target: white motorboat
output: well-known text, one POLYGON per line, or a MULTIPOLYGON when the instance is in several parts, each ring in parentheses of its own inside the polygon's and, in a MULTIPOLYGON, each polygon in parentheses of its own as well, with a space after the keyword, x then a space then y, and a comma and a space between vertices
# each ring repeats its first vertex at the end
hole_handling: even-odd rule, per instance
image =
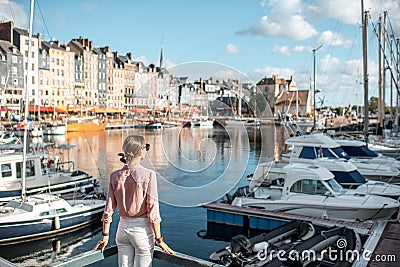
POLYGON ((237 117, 234 118, 225 120, 225 125, 228 126, 259 126, 261 121, 255 118, 237 117))
MULTIPOLYGON (((344 189, 336 182, 332 173, 324 167, 308 164, 289 164, 276 171, 274 177, 267 177, 251 188, 247 194, 244 190, 239 190, 235 193, 232 205, 244 207, 250 207, 316 217, 330 218, 353 221, 380 220, 391 218, 399 209, 400 205, 398 201, 393 199, 374 195, 356 194, 346 193, 344 189), (239 191, 246 193, 240 195, 239 191)), ((269 171, 274 172, 274 165, 269 171)))
POLYGON ((12 200, 0 208, 0 245, 4 245, 29 241, 57 235, 77 229, 93 223, 99 220, 104 210, 105 200, 101 200, 92 198, 77 200, 71 200, 67 201, 52 195, 46 194, 40 194, 27 197, 26 201, 12 200))
POLYGON ((209 128, 212 128, 214 123, 214 120, 208 119, 200 119, 196 120, 192 120, 190 121, 191 125, 191 127, 209 128))
MULTIPOLYGON (((324 167, 334 174, 335 179, 342 187, 346 189, 347 193, 354 194, 369 194, 392 198, 395 199, 400 200, 400 186, 384 182, 365 179, 353 163, 333 158, 318 158, 314 160, 310 160, 310 164, 324 167)), ((254 175, 250 175, 248 179, 254 187, 258 184, 253 185, 253 181, 260 181, 274 175, 274 173, 282 173, 279 169, 290 163, 287 162, 273 161, 275 162, 267 162, 259 164, 254 175)))
POLYGON ((307 163, 318 158, 335 158, 349 161, 355 165, 359 171, 365 178, 373 180, 378 180, 392 182, 396 182, 400 176, 400 170, 393 166, 383 163, 364 162, 354 159, 347 154, 336 141, 321 133, 315 133, 317 134, 302 135, 289 138, 284 142, 289 146, 289 152, 282 154, 282 160, 285 161, 307 163))
POLYGON ((44 134, 49 135, 63 135, 67 132, 66 131, 67 126, 64 124, 56 123, 54 124, 46 124, 44 130, 43 129, 44 134))
MULTIPOLYGON (((74 161, 60 162, 58 156, 53 156, 43 152, 39 153, 28 153, 26 157, 26 194, 35 194, 46 191, 61 195, 72 194, 86 194, 94 190, 97 185, 97 180, 85 172, 78 170, 74 170, 74 161)), ((0 154, 0 177, 1 181, 0 188, 0 202, 7 201, 21 196, 22 185, 21 184, 23 161, 23 153, 19 152, 0 154)))
POLYGON ((400 162, 395 159, 391 157, 385 156, 379 153, 374 152, 370 148, 365 145, 365 143, 357 140, 341 139, 335 139, 335 140, 352 160, 357 163, 376 164, 380 164, 389 165, 396 168, 400 170, 400 162))

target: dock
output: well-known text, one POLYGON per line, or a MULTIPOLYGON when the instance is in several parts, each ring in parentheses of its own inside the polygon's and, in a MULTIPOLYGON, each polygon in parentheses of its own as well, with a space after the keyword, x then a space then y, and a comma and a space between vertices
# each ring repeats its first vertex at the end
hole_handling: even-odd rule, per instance
POLYGON ((362 252, 357 261, 353 263, 352 267, 394 267, 400 266, 400 220, 365 222, 355 222, 332 219, 312 217, 281 212, 276 212, 253 208, 245 208, 234 206, 227 204, 215 202, 201 206, 207 210, 207 232, 205 238, 227 239, 229 237, 224 235, 224 229, 227 228, 231 238, 238 234, 242 234, 246 235, 253 233, 268 232, 288 222, 295 220, 299 220, 311 222, 318 232, 319 231, 333 227, 345 227, 356 231, 363 236, 362 252), (235 228, 240 230, 235 232, 235 228))
POLYGON ((214 202, 201 206, 207 210, 207 222, 216 223, 257 230, 269 231, 290 221, 299 220, 310 221, 315 225, 324 228, 336 226, 341 226, 356 230, 359 234, 369 235, 376 224, 375 222, 353 222, 340 220, 306 216, 302 215, 285 213, 284 212, 270 211, 254 208, 233 206, 228 204, 214 202))

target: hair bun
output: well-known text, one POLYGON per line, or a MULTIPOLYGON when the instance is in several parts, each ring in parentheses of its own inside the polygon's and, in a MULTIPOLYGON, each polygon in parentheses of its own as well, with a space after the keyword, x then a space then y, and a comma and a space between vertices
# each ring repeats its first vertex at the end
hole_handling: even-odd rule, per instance
POLYGON ((118 153, 117 155, 121 157, 120 160, 122 163, 126 164, 127 163, 125 158, 125 154, 123 153, 118 153))

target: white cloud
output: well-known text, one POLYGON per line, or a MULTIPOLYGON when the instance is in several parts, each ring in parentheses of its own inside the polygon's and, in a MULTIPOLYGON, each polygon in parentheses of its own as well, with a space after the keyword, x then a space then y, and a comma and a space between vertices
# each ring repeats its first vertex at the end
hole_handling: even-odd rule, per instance
POLYGON ((260 6, 261 5, 263 7, 267 6, 268 2, 267 4, 267 0, 261 0, 260 6))
POLYGON ((318 39, 318 43, 323 44, 321 45, 335 46, 339 46, 350 47, 353 43, 353 41, 349 40, 344 40, 343 36, 341 34, 332 32, 333 31, 327 30, 322 33, 318 39))
POLYGON ((296 45, 293 49, 293 51, 297 52, 301 52, 306 51, 310 52, 314 49, 312 47, 306 46, 296 45))
POLYGON ((239 48, 235 45, 231 43, 229 43, 226 47, 226 52, 230 54, 235 54, 239 53, 239 48))
POLYGON ((15 3, 15 1, 7 0, 0 0, 0 21, 14 21, 14 24, 16 27, 26 29, 28 25, 28 17, 22 5, 15 3))
POLYGON ((257 68, 248 72, 246 74, 250 79, 256 83, 261 79, 264 77, 272 77, 272 75, 275 75, 279 77, 288 78, 293 75, 294 71, 292 69, 288 68, 280 68, 268 66, 267 66, 263 68, 257 68))
POLYGON ((132 60, 137 61, 143 62, 146 66, 150 64, 149 61, 149 59, 145 56, 139 56, 137 57, 132 60))
POLYGON ((335 72, 339 69, 341 62, 339 58, 331 56, 332 55, 326 54, 319 62, 319 66, 317 66, 320 72, 335 72))
POLYGON ((287 46, 280 46, 276 45, 273 49, 273 53, 278 54, 289 55, 291 54, 289 50, 289 47, 287 46))
POLYGON ((254 36, 262 36, 267 37, 282 36, 294 40, 304 40, 316 35, 317 33, 313 26, 306 21, 301 13, 301 0, 271 0, 269 3, 271 7, 270 11, 267 15, 263 16, 258 24, 253 25, 246 29, 236 32, 236 34, 250 34, 254 36))

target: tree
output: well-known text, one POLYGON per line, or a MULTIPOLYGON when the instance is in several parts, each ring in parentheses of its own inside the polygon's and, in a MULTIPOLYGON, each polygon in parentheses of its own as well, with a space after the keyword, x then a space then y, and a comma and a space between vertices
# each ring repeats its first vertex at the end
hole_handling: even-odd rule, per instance
POLYGON ((378 98, 376 97, 371 97, 368 104, 369 105, 368 109, 371 113, 372 112, 376 113, 376 111, 378 108, 378 98))

